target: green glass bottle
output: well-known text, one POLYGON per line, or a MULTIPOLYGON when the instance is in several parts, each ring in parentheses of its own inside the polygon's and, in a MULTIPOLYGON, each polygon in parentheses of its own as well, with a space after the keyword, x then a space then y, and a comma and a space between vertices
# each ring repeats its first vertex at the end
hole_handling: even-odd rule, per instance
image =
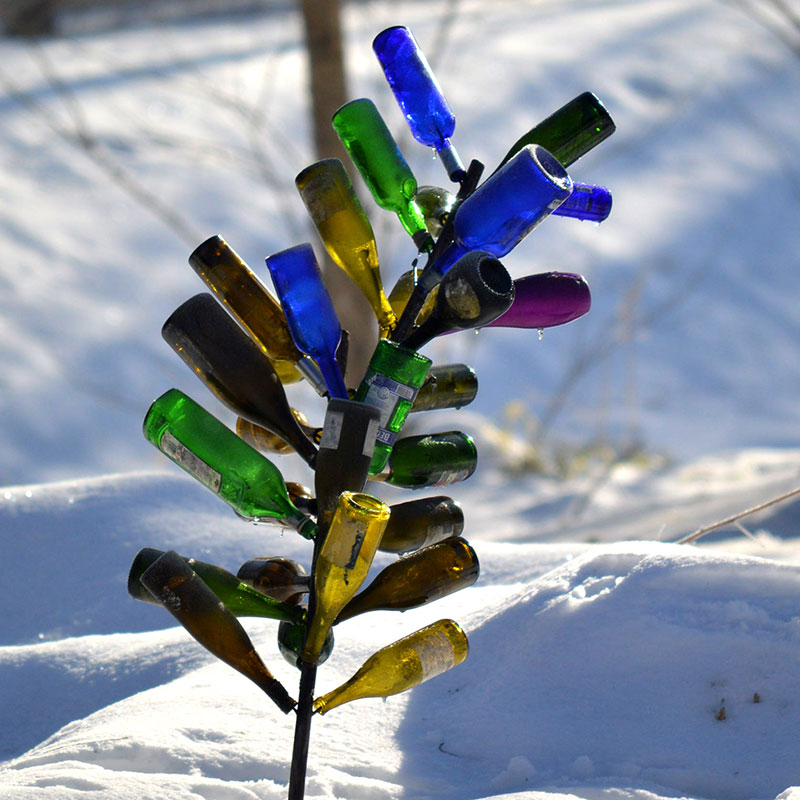
POLYGON ((141 584, 158 600, 199 643, 220 659, 256 683, 284 713, 289 713, 297 704, 269 671, 256 652, 250 639, 243 627, 212 590, 200 579, 183 558, 173 551, 167 551, 149 566, 140 577, 141 584))
MULTIPOLYGON (((297 623, 302 622, 304 614, 298 606, 279 601, 257 591, 229 572, 216 565, 181 556, 189 566, 235 616, 262 617, 297 623)), ((138 600, 155 604, 160 604, 143 586, 139 579, 146 569, 165 553, 154 548, 144 548, 134 557, 128 577, 128 590, 130 595, 138 600)))
POLYGON ((330 257, 353 280, 372 307, 378 321, 382 336, 387 336, 397 322, 384 292, 380 271, 376 242, 372 227, 354 189, 342 162, 337 158, 327 158, 308 166, 296 176, 295 183, 311 218, 330 257))
POLYGON ((317 527, 312 519, 298 510, 289 497, 282 475, 275 465, 251 447, 212 415, 178 389, 170 389, 153 403, 145 416, 143 430, 145 437, 173 461, 225 501, 241 516, 252 521, 274 520, 293 527, 305 538, 314 539, 317 527))
POLYGON ((309 589, 309 577, 304 568, 296 561, 284 557, 270 556, 250 559, 239 568, 236 577, 258 593, 291 606, 298 606, 309 589))
POLYGON ((602 102, 592 93, 587 91, 577 96, 534 127, 514 143, 497 168, 498 169, 509 160, 526 145, 537 144, 549 151, 565 168, 569 166, 611 135, 615 129, 615 124, 602 102))
POLYGON ((383 119, 372 101, 366 98, 360 98, 344 105, 335 112, 332 121, 333 127, 363 178, 378 205, 397 214, 404 228, 414 241, 418 251, 429 251, 433 246, 433 240, 427 230, 424 217, 415 199, 417 183, 415 178, 383 119))
POLYGON ((405 437, 396 440, 392 451, 383 470, 369 478, 406 488, 440 487, 467 479, 474 471, 477 465, 477 450, 471 436, 457 431, 405 437))
POLYGON ((425 185, 418 187, 415 197, 416 202, 423 214, 427 229, 433 238, 438 238, 447 220, 457 205, 456 195, 440 187, 425 185))
POLYGON ((355 400, 376 406, 380 412, 378 434, 369 470, 370 474, 376 474, 384 468, 396 438, 416 398, 418 390, 423 383, 431 365, 431 360, 390 340, 383 339, 378 342, 364 377, 355 394, 355 400))
POLYGON ((391 515, 378 549, 385 552, 405 553, 434 544, 447 538, 459 536, 463 530, 464 524, 463 509, 451 498, 444 495, 412 500, 390 506, 391 515))
POLYGON ((229 311, 269 357, 275 360, 276 371, 280 374, 279 363, 290 363, 296 367, 320 395, 325 395, 327 389, 319 369, 311 358, 301 353, 294 344, 283 310, 278 302, 250 268, 221 236, 212 236, 197 247, 189 257, 189 264, 229 311))
POLYGON ((477 395, 478 387, 477 376, 473 368, 467 364, 457 364, 434 365, 430 368, 427 378, 419 390, 411 410, 412 413, 424 411, 454 408, 458 409, 472 402, 477 395))
POLYGON ((405 610, 427 604, 473 584, 479 576, 479 563, 476 553, 466 540, 457 536, 423 548, 390 564, 381 571, 370 584, 348 603, 337 618, 337 624, 358 615, 375 610, 405 610))
POLYGON ((336 707, 356 699, 371 697, 385 697, 403 692, 439 675, 463 662, 467 656, 469 648, 467 638, 460 626, 452 620, 440 620, 401 639, 373 654, 348 681, 314 701, 314 709, 317 713, 324 714, 336 707))
POLYGON ((311 618, 301 656, 302 661, 311 665, 316 664, 327 634, 341 610, 356 593, 365 579, 390 515, 389 507, 372 495, 344 491, 341 495, 328 530, 316 554, 313 572, 313 594, 310 604, 311 618))
MULTIPOLYGON (((306 626, 302 624, 286 622, 281 622, 278 627, 277 640, 279 650, 286 661, 293 666, 300 667, 302 662, 300 657, 306 635, 306 626)), ((329 629, 321 650, 317 658, 317 665, 324 663, 330 655, 334 646, 334 636, 333 629, 329 629)))
POLYGON ((209 293, 200 293, 187 300, 174 311, 162 326, 162 337, 217 398, 233 411, 270 430, 284 440, 313 468, 317 457, 317 449, 307 437, 290 408, 283 386, 268 357, 209 293))

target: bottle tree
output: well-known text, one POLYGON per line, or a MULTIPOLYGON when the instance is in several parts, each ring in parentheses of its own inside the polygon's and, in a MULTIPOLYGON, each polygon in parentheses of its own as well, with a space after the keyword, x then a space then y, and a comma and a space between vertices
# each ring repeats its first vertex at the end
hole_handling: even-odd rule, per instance
POLYGON ((469 649, 466 633, 456 621, 442 618, 377 650, 344 684, 315 698, 316 670, 333 654, 335 626, 344 635, 358 635, 358 620, 366 611, 415 609, 473 584, 480 574, 477 553, 464 537, 464 514, 454 499, 440 494, 388 504, 372 492, 381 483, 410 490, 446 486, 470 478, 478 461, 473 438, 458 430, 402 436, 408 413, 461 407, 472 401, 479 387, 474 370, 466 364, 436 365, 419 352, 433 338, 463 329, 493 326, 534 329, 564 324, 585 314, 590 308, 589 288, 582 276, 550 271, 514 279, 499 259, 551 214, 601 222, 610 212, 611 196, 605 187, 574 182, 565 169, 615 131, 604 105, 588 91, 573 99, 516 140, 493 173, 479 186, 483 165, 473 159, 465 169, 451 142, 455 119, 416 40, 407 28, 395 25, 376 35, 372 47, 416 140, 436 150, 458 192, 418 184, 373 102, 365 97, 343 105, 331 122, 379 207, 393 211, 413 241, 412 261, 387 297, 380 274, 374 233, 340 160, 326 157, 298 173, 295 184, 326 249, 372 304, 382 337, 358 386, 344 383, 347 342, 360 331, 342 331, 309 243, 296 244, 265 258, 278 300, 222 238, 213 235, 190 253, 189 263, 211 292, 190 297, 165 321, 161 335, 204 385, 238 417, 235 431, 177 388, 168 390, 147 410, 142 431, 152 444, 246 520, 291 528, 310 542, 307 566, 278 555, 252 555, 236 572, 168 550, 142 548, 131 566, 127 587, 133 598, 164 607, 202 646, 257 684, 283 713, 297 713, 287 798, 303 800, 312 716, 362 698, 385 697, 406 691, 464 662, 469 649), (238 620, 242 616, 261 618, 277 625, 277 650, 301 672, 295 696, 277 681, 238 620), (291 407, 282 387, 305 379, 320 397, 319 425, 291 407), (285 481, 280 469, 264 453, 300 456, 314 473, 313 488, 285 481), (399 556, 381 570, 370 570, 378 550, 399 556))

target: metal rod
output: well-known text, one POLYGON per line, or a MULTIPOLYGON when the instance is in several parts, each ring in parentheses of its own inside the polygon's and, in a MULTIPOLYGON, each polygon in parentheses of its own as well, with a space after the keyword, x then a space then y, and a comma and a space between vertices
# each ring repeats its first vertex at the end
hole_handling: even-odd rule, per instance
POLYGON ((305 792, 305 783, 310 736, 310 729, 313 710, 313 698, 317 666, 303 663, 301 667, 301 674, 293 750, 289 781, 288 800, 303 800, 305 792))

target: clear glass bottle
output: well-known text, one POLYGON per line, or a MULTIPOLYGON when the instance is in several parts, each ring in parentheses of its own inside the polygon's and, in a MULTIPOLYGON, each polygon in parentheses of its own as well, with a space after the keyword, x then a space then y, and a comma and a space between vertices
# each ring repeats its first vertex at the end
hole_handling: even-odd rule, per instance
POLYGON ((354 189, 342 162, 337 158, 327 158, 308 166, 296 176, 295 183, 311 218, 330 257, 356 284, 373 309, 383 336, 388 335, 397 321, 385 295, 381 277, 376 243, 372 227, 354 189))
POLYGON ((179 555, 173 551, 167 551, 149 566, 140 577, 141 583, 178 621, 200 644, 220 659, 250 679, 269 696, 284 713, 288 713, 297 705, 267 668, 255 650, 251 640, 237 619, 179 555))
MULTIPOLYGON (((222 568, 212 564, 181 556, 188 565, 225 605, 231 613, 238 617, 243 616, 268 618, 298 623, 304 619, 302 610, 285 602, 279 602, 280 598, 274 598, 258 592, 238 578, 222 568)), ((140 583, 140 576, 165 552, 152 548, 142 548, 133 560, 128 577, 128 592, 134 599, 155 604, 160 602, 140 583)))
POLYGON ((172 460, 232 507, 240 516, 253 521, 274 520, 295 528, 301 536, 311 539, 316 535, 316 523, 296 507, 289 497, 283 477, 275 465, 247 444, 221 422, 185 394, 176 389, 170 389, 152 404, 144 419, 143 431, 146 438, 172 460))
POLYGON ((455 118, 448 105, 428 62, 410 30, 403 26, 394 26, 384 30, 375 37, 372 47, 415 139, 422 144, 434 148, 440 157, 450 179, 456 182, 462 181, 466 174, 463 164, 450 140, 455 128, 455 118))
POLYGON ((309 608, 311 619, 301 655, 302 660, 309 664, 316 664, 327 634, 341 610, 356 593, 365 579, 390 515, 389 507, 375 497, 364 493, 342 492, 327 533, 317 551, 313 573, 314 589, 309 608))
POLYGON ((348 394, 336 357, 337 349, 341 339, 341 326, 328 293, 323 283, 320 270, 310 244, 304 243, 276 253, 265 259, 286 316, 286 320, 294 342, 299 350, 312 358, 320 368, 330 396, 347 398, 348 394))
POLYGON ((378 433, 369 470, 371 474, 379 473, 385 465, 397 436, 414 402, 418 390, 423 383, 431 365, 431 360, 390 340, 383 339, 378 342, 364 377, 355 394, 355 400, 377 407, 380 412, 378 433))
POLYGON ((469 647, 467 637, 459 625, 452 620, 444 619, 425 627, 383 648, 371 656, 351 678, 339 687, 317 698, 314 702, 314 710, 322 715, 338 706, 357 699, 371 697, 385 697, 403 692, 445 672, 463 662, 467 656, 469 647))
POLYGON ((412 172, 379 112, 372 101, 366 98, 360 98, 345 104, 336 111, 332 119, 334 129, 379 206, 395 213, 420 252, 431 250, 433 241, 427 230, 422 213, 415 200, 417 183, 412 172))
POLYGON ((317 366, 311 359, 300 352, 294 344, 281 306, 249 267, 221 236, 212 236, 197 247, 189 257, 189 264, 248 333, 273 361, 276 369, 284 384, 293 373, 285 365, 294 365, 321 396, 326 391, 325 384, 317 366))
POLYGON ((173 312, 161 328, 162 337, 187 365, 220 400, 233 411, 270 430, 284 440, 313 468, 317 455, 317 449, 307 437, 299 425, 290 407, 282 384, 267 356, 209 293, 200 293, 186 301, 173 312))
POLYGON ((390 564, 381 571, 372 582, 348 603, 337 618, 337 624, 358 615, 375 610, 405 610, 427 604, 473 584, 479 576, 479 563, 476 553, 465 539, 457 537, 448 539, 421 549, 390 564))

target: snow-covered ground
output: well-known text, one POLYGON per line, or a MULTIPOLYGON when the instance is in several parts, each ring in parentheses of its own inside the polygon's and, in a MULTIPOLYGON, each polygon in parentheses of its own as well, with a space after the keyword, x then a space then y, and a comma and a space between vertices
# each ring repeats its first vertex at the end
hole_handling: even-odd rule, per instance
MULTIPOLYGON (((463 412, 413 417, 417 431, 462 428, 474 433, 482 458, 474 478, 445 490, 464 506, 467 536, 482 561, 475 587, 412 612, 367 614, 338 627, 335 652, 318 674, 320 692, 344 681, 373 650, 438 618, 453 617, 466 629, 472 650, 464 665, 402 696, 347 705, 313 721, 307 798, 611 799, 800 797, 800 679, 800 510, 789 502, 741 520, 751 537, 730 526, 692 546, 674 544, 683 534, 800 486, 800 436, 797 425, 800 253, 800 131, 794 123, 800 95, 797 29, 768 4, 645 0, 547 3, 463 2, 352 3, 345 16, 352 96, 371 96, 389 121, 421 183, 444 183, 443 168, 409 137, 369 47, 373 35, 390 24, 408 24, 428 54, 458 119, 454 141, 462 155, 493 166, 519 134, 585 88, 604 99, 619 130, 571 170, 574 179, 607 184, 614 192, 614 211, 601 227, 551 218, 504 260, 514 277, 554 268, 583 273, 592 287, 593 309, 584 319, 543 333, 503 330, 444 337, 428 349, 434 360, 470 362, 482 380, 478 400, 463 412), (602 461, 603 447, 632 456, 602 461)), ((228 422, 232 421, 161 340, 159 327, 176 305, 203 288, 185 261, 193 246, 217 232, 258 271, 265 255, 310 237, 292 178, 310 160, 300 21, 291 8, 158 22, 150 12, 118 29, 84 30, 85 17, 65 18, 66 37, 35 43, 0 40, 0 232, 5 290, 0 297, 0 531, 2 570, 0 645, 0 798, 285 798, 294 721, 276 711, 253 685, 203 651, 163 610, 131 601, 124 588, 131 557, 143 546, 170 548, 234 570, 248 557, 271 553, 309 562, 309 543, 288 531, 246 524, 144 442, 139 426, 150 401, 172 385, 183 389, 228 422)), ((391 284, 412 258, 410 242, 389 213, 373 213, 385 282, 391 284)), ((274 621, 250 621, 245 624, 269 667, 289 689, 298 673, 277 654, 274 621)), ((324 410, 311 390, 293 386, 291 398, 318 422, 324 410)), ((289 456, 275 458, 287 478, 311 482, 306 466, 289 456)), ((409 499, 410 493, 378 486, 388 503, 409 499)))

